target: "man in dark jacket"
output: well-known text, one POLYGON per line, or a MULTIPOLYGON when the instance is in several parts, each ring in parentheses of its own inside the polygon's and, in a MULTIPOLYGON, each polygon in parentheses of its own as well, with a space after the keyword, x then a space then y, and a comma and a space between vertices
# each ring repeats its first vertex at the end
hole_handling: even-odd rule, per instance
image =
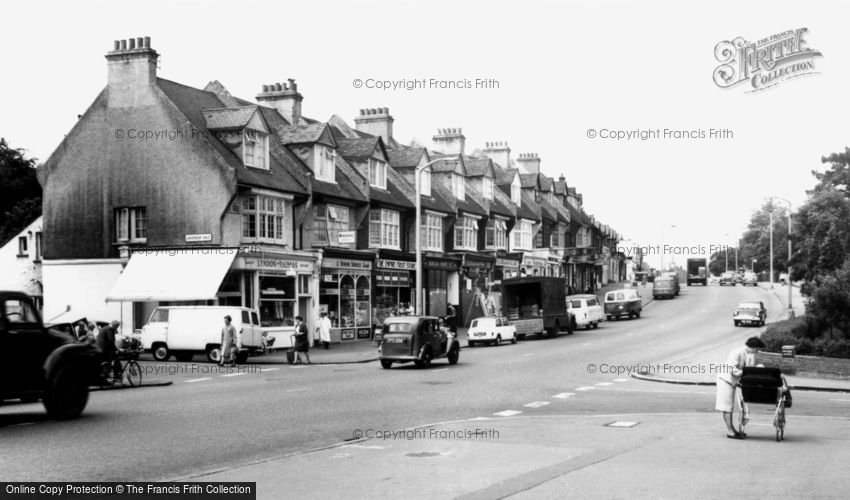
POLYGON ((101 329, 96 340, 96 346, 101 353, 105 361, 111 361, 113 365, 113 372, 115 379, 120 380, 121 374, 121 365, 118 359, 118 352, 115 340, 116 331, 121 322, 113 321, 108 325, 101 329))
POLYGON ((452 333, 457 334, 457 312, 455 307, 452 304, 448 305, 447 314, 444 319, 447 327, 452 333))

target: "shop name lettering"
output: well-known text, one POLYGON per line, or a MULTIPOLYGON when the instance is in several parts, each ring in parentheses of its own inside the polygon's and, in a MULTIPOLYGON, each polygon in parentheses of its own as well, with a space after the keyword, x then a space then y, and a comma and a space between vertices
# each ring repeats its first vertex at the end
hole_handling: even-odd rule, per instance
POLYGON ((398 261, 390 260, 385 260, 379 259, 377 262, 377 267, 381 268, 390 269, 398 269, 415 270, 416 266, 415 262, 398 261))
POLYGON ((731 88, 749 80, 752 90, 750 92, 771 88, 793 78, 812 74, 816 74, 814 58, 822 56, 821 52, 806 46, 804 35, 808 32, 806 27, 779 33, 752 43, 741 37, 721 42, 716 45, 714 53, 717 61, 721 63, 714 71, 713 76, 715 84, 722 88, 731 88))
POLYGON ((300 263, 292 261, 271 260, 258 259, 256 266, 266 269, 297 269, 300 263))

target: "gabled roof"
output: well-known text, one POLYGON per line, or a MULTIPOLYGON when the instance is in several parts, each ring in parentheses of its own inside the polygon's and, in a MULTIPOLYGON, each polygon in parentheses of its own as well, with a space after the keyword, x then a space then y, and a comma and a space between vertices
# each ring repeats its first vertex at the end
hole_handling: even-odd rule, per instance
POLYGON ((558 212, 556 208, 551 204, 547 201, 545 197, 541 196, 538 204, 540 205, 541 209, 541 214, 544 219, 550 222, 557 222, 558 218, 558 212))
POLYGON ((541 220, 541 207, 536 203, 532 194, 526 191, 521 193, 521 205, 517 207, 517 217, 528 219, 538 222, 541 220))
POLYGON ((423 155, 427 155, 427 150, 424 148, 404 148, 400 149, 393 149, 388 152, 390 163, 393 168, 416 168, 421 162, 423 155))
MULTIPOLYGON (((296 174, 301 168, 306 168, 300 160, 295 157, 274 137, 270 137, 270 161, 269 170, 246 167, 241 159, 236 153, 226 146, 213 134, 199 134, 197 140, 206 142, 213 148, 226 164, 234 170, 238 183, 267 188, 295 194, 306 194, 305 181, 296 174)), ((180 110, 197 130, 205 130, 206 124, 202 110, 223 108, 223 104, 214 93, 197 89, 164 79, 158 77, 157 85, 174 105, 180 110)), ((273 127, 274 117, 270 113, 278 115, 277 111, 258 107, 267 124, 273 127)))
POLYGON ((447 172, 455 172, 466 177, 466 167, 462 156, 454 155, 447 155, 440 153, 429 153, 431 157, 435 161, 431 166, 431 170, 436 173, 447 172))
POLYGON ((504 186, 512 184, 514 180, 519 173, 518 169, 514 168, 502 168, 495 164, 494 166, 494 170, 496 174, 496 185, 500 186, 504 186))
POLYGON ((342 138, 336 139, 337 146, 337 150, 344 158, 354 158, 358 159, 371 157, 377 148, 380 151, 383 157, 386 153, 382 145, 380 137, 370 137, 368 138, 342 138))
POLYGON ((211 130, 234 129, 240 129, 246 126, 257 111, 257 106, 211 109, 202 110, 207 129, 211 130))
POLYGON ((521 186, 524 189, 530 188, 539 189, 539 183, 538 174, 524 174, 520 174, 521 186))
POLYGON ((539 176, 540 186, 541 191, 549 191, 554 189, 554 182, 553 178, 541 175, 539 176))
POLYGON ((558 220, 565 223, 569 224, 571 221, 570 213, 568 209, 564 206, 560 204, 556 203, 555 206, 558 212, 558 220))
POLYGON ((479 177, 484 176, 492 178, 496 178, 492 160, 489 158, 482 158, 467 156, 463 156, 466 167, 468 177, 479 177))
POLYGON ((321 143, 333 147, 337 146, 327 124, 323 123, 310 123, 306 125, 289 125, 277 129, 277 134, 283 144, 288 145, 294 144, 317 143, 321 143))
POLYGON ((413 201, 402 191, 401 184, 406 182, 400 174, 392 169, 387 169, 386 190, 370 186, 370 198, 374 201, 395 206, 396 207, 407 209, 413 209, 415 206, 413 201))
POLYGON ((567 185, 566 181, 557 180, 559 181, 555 181, 554 186, 556 196, 557 195, 567 195, 567 185))
POLYGON ((489 212, 477 203, 468 195, 463 200, 457 199, 457 206, 458 212, 462 212, 475 215, 482 216, 488 216, 489 212))
POLYGON ((507 195, 500 190, 496 189, 494 192, 494 199, 490 206, 491 213, 512 218, 516 216, 516 207, 510 200, 507 195))

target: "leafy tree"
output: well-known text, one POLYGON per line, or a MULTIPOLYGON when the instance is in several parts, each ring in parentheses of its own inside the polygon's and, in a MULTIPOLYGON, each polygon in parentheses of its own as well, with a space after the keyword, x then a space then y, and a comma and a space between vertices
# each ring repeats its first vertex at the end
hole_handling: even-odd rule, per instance
POLYGON ((0 196, 0 245, 4 244, 41 214, 41 207, 42 189, 37 179, 34 159, 25 157, 23 150, 10 148, 5 139, 0 137, 0 186, 2 186, 2 196, 0 196))
POLYGON ((822 157, 822 163, 831 163, 830 168, 826 171, 822 173, 813 170, 812 174, 818 180, 818 184, 810 194, 828 190, 837 190, 846 198, 850 198, 850 148, 846 147, 844 153, 834 153, 826 157, 822 157))
POLYGON ((844 193, 837 189, 816 189, 810 192, 808 200, 797 212, 794 218, 793 236, 794 252, 792 263, 794 280, 804 280, 814 285, 821 275, 827 274, 840 268, 843 264, 850 248, 850 201, 844 193))
POLYGON ((754 268, 754 272, 768 272, 770 268, 770 235, 771 213, 772 211, 773 235, 773 264, 774 272, 784 272, 787 268, 788 253, 787 248, 788 229, 787 216, 788 212, 786 207, 771 200, 767 200, 761 208, 752 214, 748 228, 743 234, 739 251, 739 265, 749 268, 753 259, 757 259, 754 268))

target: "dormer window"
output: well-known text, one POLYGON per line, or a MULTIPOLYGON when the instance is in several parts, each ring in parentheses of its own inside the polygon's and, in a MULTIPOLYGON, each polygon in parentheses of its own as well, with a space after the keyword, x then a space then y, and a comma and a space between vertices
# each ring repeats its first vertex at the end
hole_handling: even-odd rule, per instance
POLYGON ((245 166, 264 169, 269 169, 268 135, 262 132, 245 128, 243 132, 243 161, 245 166))
POLYGON ((465 199, 465 181, 463 176, 458 174, 452 174, 452 192, 454 196, 458 199, 465 199))
POLYGON ((370 186, 386 189, 387 166, 385 162, 373 158, 369 160, 369 180, 370 186))
POLYGON ((518 180, 519 179, 515 179, 511 186, 511 199, 514 204, 519 205, 521 204, 521 187, 518 180))
POLYGON ((316 144, 314 152, 314 174, 317 180, 328 182, 335 182, 335 168, 336 152, 332 149, 324 145, 316 144))
POLYGON ((483 197, 488 200, 492 201, 494 197, 494 185, 493 180, 487 177, 483 177, 483 184, 482 188, 483 192, 483 197))
POLYGON ((420 172, 420 195, 431 197, 431 170, 427 168, 420 172))

